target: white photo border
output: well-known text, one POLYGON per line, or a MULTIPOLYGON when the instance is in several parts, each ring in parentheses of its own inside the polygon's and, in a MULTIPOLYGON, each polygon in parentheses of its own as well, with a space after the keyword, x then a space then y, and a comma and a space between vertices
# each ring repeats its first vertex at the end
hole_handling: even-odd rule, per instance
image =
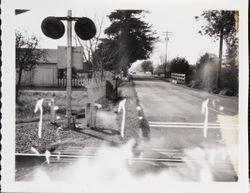
MULTIPOLYGON (((136 1, 130 0, 123 1, 111 0, 100 1, 96 0, 89 1, 73 0, 68 1, 64 0, 45 0, 41 1, 27 0, 7 0, 2 3, 2 92, 2 110, 2 127, 1 131, 2 137, 2 159, 1 164, 2 168, 1 175, 2 177, 1 184, 3 192, 71 192, 77 190, 72 187, 79 187, 79 184, 60 182, 42 183, 36 184, 33 182, 15 182, 15 90, 15 63, 15 56, 14 49, 15 45, 14 26, 15 19, 14 14, 15 9, 24 9, 41 8, 45 9, 48 7, 58 9, 73 9, 77 6, 87 6, 94 9, 97 6, 107 6, 116 9, 146 9, 153 5, 162 6, 169 6, 178 9, 178 6, 184 6, 188 8, 198 7, 204 10, 213 10, 217 9, 234 10, 239 10, 240 15, 239 24, 239 59, 240 63, 239 78, 239 122, 240 126, 239 133, 239 181, 230 183, 195 183, 191 182, 185 183, 164 183, 160 181, 156 184, 142 184, 143 186, 136 184, 121 184, 110 187, 105 184, 95 184, 101 188, 101 192, 170 192, 201 193, 205 192, 222 193, 244 193, 248 192, 248 100, 248 24, 248 0, 223 0, 219 1, 213 0, 156 0, 140 0, 136 1)), ((94 191, 90 189, 88 185, 81 190, 84 192, 94 191)))

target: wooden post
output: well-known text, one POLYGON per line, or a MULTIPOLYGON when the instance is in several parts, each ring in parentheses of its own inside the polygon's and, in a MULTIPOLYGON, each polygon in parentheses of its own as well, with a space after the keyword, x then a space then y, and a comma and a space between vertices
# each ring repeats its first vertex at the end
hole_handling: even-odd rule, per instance
POLYGON ((217 88, 220 89, 221 87, 221 77, 220 79, 221 73, 222 58, 223 44, 223 32, 224 28, 222 26, 221 28, 220 34, 220 38, 219 53, 219 62, 218 66, 217 79, 217 88))
POLYGON ((87 127, 94 128, 96 127, 96 112, 97 110, 94 104, 92 103, 86 103, 86 108, 85 112, 86 118, 87 127))
POLYGON ((71 86, 72 72, 71 73, 72 67, 72 59, 71 61, 72 53, 72 23, 71 19, 72 15, 72 11, 70 10, 68 10, 68 13, 67 18, 68 16, 67 23, 67 86, 66 84, 67 88, 67 110, 66 108, 67 114, 68 127, 70 130, 71 126, 71 118, 72 114, 71 109, 71 96, 72 90, 71 86))
POLYGON ((50 118, 51 123, 55 123, 55 118, 56 120, 55 115, 55 107, 54 98, 52 98, 50 102, 50 108, 51 116, 51 120, 50 118))
MULTIPOLYGON (((221 74, 222 58, 223 46, 223 42, 224 28, 223 23, 221 23, 220 36, 219 54, 219 60, 218 69, 216 83, 217 89, 220 89, 221 87, 221 76, 220 78, 221 74)), ((223 17, 224 13, 223 9, 221 12, 221 16, 223 17)))

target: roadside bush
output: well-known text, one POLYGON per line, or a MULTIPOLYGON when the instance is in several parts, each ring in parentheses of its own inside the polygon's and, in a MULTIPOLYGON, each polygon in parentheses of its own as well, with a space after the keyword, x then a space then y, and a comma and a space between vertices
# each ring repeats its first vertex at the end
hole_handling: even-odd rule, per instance
POLYGON ((176 73, 185 74, 186 76, 186 84, 189 84, 192 79, 192 75, 193 69, 189 64, 189 62, 184 58, 177 57, 173 59, 170 62, 170 73, 176 73))
POLYGON ((177 58, 172 59, 170 63, 170 72, 173 73, 177 73, 186 74, 186 75, 190 74, 190 66, 188 62, 185 58, 175 57, 177 58))

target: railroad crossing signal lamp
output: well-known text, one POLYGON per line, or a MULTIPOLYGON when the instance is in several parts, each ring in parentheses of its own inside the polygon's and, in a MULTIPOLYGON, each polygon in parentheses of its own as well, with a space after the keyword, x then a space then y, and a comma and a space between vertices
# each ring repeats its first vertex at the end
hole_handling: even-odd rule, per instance
POLYGON ((84 18, 80 18, 76 21, 75 26, 75 31, 78 36, 83 40, 88 40, 94 37, 96 33, 96 28, 94 22, 90 19, 86 17, 82 17, 84 18))
POLYGON ((55 17, 48 17, 44 19, 41 25, 42 31, 47 37, 49 37, 53 39, 58 39, 62 37, 64 35, 65 31, 65 27, 61 20, 55 17))
POLYGON ((79 38, 83 40, 89 40, 95 36, 96 32, 96 27, 93 21, 90 19, 86 17, 78 18, 80 17, 55 17, 51 16, 46 18, 42 21, 41 27, 42 31, 46 36, 51 38, 54 39, 58 39, 62 37, 64 35, 65 31, 65 27, 62 21, 63 20, 77 21, 75 23, 75 31, 79 38))

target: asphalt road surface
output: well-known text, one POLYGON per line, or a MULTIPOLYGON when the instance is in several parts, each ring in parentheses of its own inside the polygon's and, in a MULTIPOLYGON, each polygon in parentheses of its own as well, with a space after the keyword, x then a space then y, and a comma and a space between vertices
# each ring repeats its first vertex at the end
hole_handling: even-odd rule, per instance
POLYGON ((226 117, 228 121, 233 117, 237 116, 238 112, 238 98, 216 95, 203 91, 189 88, 182 85, 177 85, 173 83, 160 80, 152 76, 146 75, 134 75, 135 90, 136 90, 140 105, 144 112, 145 117, 149 123, 150 128, 149 141, 147 147, 165 149, 169 151, 172 150, 178 150, 184 153, 188 158, 200 160, 195 163, 200 166, 205 164, 199 164, 205 160, 212 160, 209 164, 214 180, 219 181, 232 181, 236 180, 235 170, 232 165, 230 156, 228 154, 230 151, 228 146, 224 144, 221 128, 235 131, 238 129, 237 123, 233 125, 228 122, 222 122, 217 118, 222 117, 226 117), (207 107, 207 128, 205 131, 205 120, 206 112, 202 113, 202 105, 207 107), (222 162, 226 163, 219 170, 215 163, 222 163, 222 162))

